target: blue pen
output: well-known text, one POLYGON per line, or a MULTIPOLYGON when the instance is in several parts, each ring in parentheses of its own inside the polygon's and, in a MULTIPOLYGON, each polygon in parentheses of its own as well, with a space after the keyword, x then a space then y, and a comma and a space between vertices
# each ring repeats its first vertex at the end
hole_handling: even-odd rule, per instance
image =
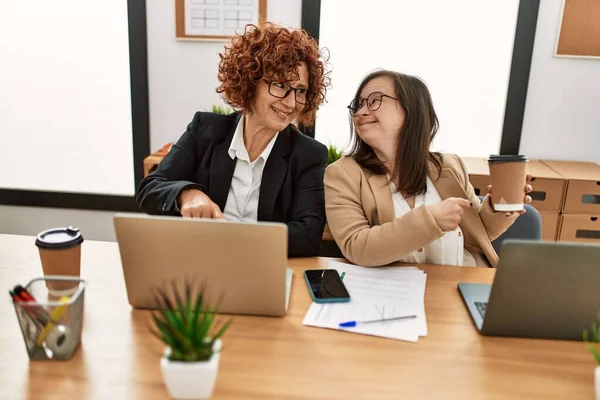
POLYGON ((354 327, 360 324, 364 324, 391 321, 405 319, 410 319, 418 317, 415 315, 408 315, 406 316, 402 316, 390 318, 373 320, 365 321, 351 321, 343 322, 339 324, 339 327, 344 328, 354 327))

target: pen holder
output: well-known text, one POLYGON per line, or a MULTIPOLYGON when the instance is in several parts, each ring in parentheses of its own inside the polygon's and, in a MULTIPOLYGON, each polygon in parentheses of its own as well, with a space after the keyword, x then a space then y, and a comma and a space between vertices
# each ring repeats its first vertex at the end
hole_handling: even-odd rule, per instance
POLYGON ((28 294, 32 296, 35 301, 13 301, 14 306, 30 360, 66 360, 71 358, 81 341, 83 318, 85 281, 77 277, 61 276, 46 276, 31 280, 24 288, 28 294), (61 287, 63 290, 53 290, 52 287, 61 287))

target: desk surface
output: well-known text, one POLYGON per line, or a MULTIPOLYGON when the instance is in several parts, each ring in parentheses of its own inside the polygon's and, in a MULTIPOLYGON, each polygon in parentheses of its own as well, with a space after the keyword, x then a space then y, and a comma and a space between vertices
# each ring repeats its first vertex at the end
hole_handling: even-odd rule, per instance
MULTIPOLYGON (((593 381, 594 363, 581 342, 482 337, 476 331, 456 287, 457 282, 491 282, 495 270, 476 268, 421 266, 428 275, 425 302, 429 334, 417 343, 411 343, 303 326, 302 319, 310 304, 310 298, 301 275, 304 270, 326 266, 327 259, 308 258, 289 260, 294 274, 289 314, 284 318, 236 316, 224 340, 224 345, 214 399, 414 399, 528 399, 536 397, 559 399, 593 398, 593 381)), ((158 367, 163 345, 148 333, 149 320, 147 311, 134 310, 128 305, 116 243, 85 241, 82 250, 82 276, 89 281, 85 301, 86 316, 82 344, 73 359, 65 362, 29 362, 14 312, 8 296, 0 302, 0 399, 168 399, 158 367)), ((33 237, 0 235, 0 281, 5 289, 39 275, 41 268, 33 237)))

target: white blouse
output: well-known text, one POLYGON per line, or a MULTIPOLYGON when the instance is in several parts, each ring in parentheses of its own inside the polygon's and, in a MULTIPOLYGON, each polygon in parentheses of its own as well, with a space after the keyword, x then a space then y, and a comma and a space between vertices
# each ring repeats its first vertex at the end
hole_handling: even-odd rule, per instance
POLYGON ((230 158, 236 161, 234 172, 228 194, 227 200, 223 212, 225 219, 232 221, 249 221, 256 222, 258 217, 258 211, 259 197, 264 167, 277 139, 279 132, 274 136, 257 159, 251 162, 243 138, 244 117, 242 116, 238 124, 228 151, 230 158))
MULTIPOLYGON (((422 248, 416 249, 398 261, 410 263, 417 263, 436 264, 458 266, 476 266, 476 262, 472 255, 468 250, 464 249, 464 238, 461 228, 457 227, 454 231, 444 232, 443 236, 433 241, 422 248)), ((424 205, 433 205, 441 202, 442 200, 431 180, 427 176, 427 189, 426 193, 415 196, 415 208, 424 205)), ((390 183, 390 189, 393 200, 395 216, 397 218, 411 211, 411 208, 401 193, 397 191, 396 187, 394 183, 390 183)))

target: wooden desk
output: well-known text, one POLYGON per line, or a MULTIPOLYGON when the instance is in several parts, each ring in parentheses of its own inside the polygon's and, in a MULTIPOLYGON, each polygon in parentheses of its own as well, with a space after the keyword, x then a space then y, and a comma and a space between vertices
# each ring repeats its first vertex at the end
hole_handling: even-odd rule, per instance
MULTIPOLYGON (((492 269, 424 266, 427 275, 426 306, 429 334, 416 344, 304 326, 301 321, 311 302, 301 274, 306 269, 326 266, 327 259, 313 258, 290 260, 295 273, 289 314, 284 318, 270 318, 237 316, 224 340, 224 345, 214 399, 528 399, 536 397, 547 399, 592 399, 594 363, 581 342, 570 342, 483 337, 476 332, 456 287, 458 281, 491 282, 494 273, 492 269)), ((82 344, 73 359, 65 362, 29 362, 13 308, 7 296, 0 304, 0 399, 168 399, 158 367, 163 345, 148 333, 148 315, 146 311, 133 310, 128 306, 116 243, 85 241, 82 250, 82 276, 89 281, 85 302, 86 316, 82 344)), ((5 289, 39 275, 41 268, 33 237, 0 235, 0 280, 5 289)))

